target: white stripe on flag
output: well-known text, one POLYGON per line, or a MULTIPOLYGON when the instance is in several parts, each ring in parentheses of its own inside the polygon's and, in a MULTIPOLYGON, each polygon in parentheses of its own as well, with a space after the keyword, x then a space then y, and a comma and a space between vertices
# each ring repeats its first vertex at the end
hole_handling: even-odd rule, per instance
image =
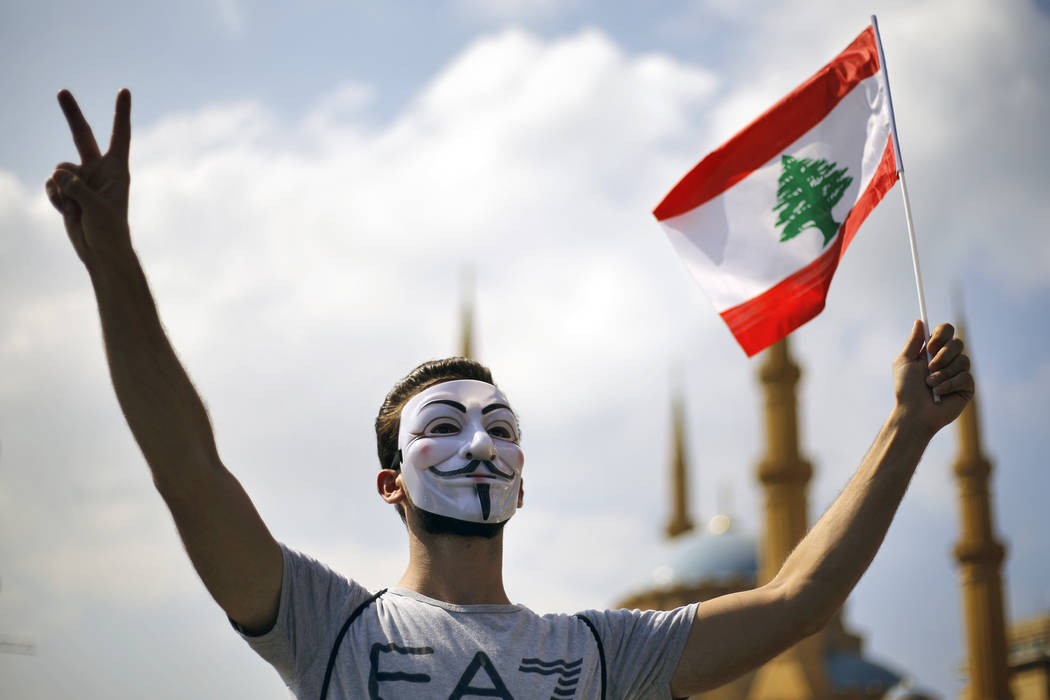
POLYGON ((719 313, 757 296, 815 260, 826 247, 820 231, 810 228, 789 241, 780 242, 774 208, 782 155, 833 160, 837 167, 847 167, 853 181, 832 211, 833 218, 841 223, 870 182, 882 158, 889 134, 889 112, 880 72, 855 86, 823 120, 786 149, 722 194, 681 215, 665 219, 661 223, 684 262, 719 313))

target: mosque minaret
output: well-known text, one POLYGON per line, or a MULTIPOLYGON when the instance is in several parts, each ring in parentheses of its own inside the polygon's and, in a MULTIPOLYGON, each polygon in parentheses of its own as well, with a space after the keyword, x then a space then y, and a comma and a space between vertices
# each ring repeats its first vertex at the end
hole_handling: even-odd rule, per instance
POLYGON ((694 525, 689 514, 688 491, 688 470, 685 440, 684 400, 679 393, 673 400, 672 405, 671 485, 671 513, 665 529, 668 538, 673 538, 693 529, 694 525))
MULTIPOLYGON (((813 473, 812 465, 800 456, 796 386, 802 373, 791 356, 787 337, 767 349, 759 374, 763 390, 766 433, 766 452, 757 465, 757 475, 763 492, 765 525, 759 571, 759 584, 767 582, 775 576, 791 552, 808 530, 807 488, 813 473)), ((829 693, 823 659, 823 634, 819 633, 804 640, 763 666, 756 676, 749 697, 757 699, 776 699, 824 697, 829 693)))
POLYGON ((1007 660, 1007 649, 1001 573, 1006 548, 995 538, 989 483, 991 472, 991 463, 982 452, 978 415, 978 402, 976 398, 969 403, 957 421, 958 454, 953 466, 958 488, 961 523, 959 539, 954 550, 960 574, 967 645, 967 672, 969 684, 961 696, 966 700, 991 698, 1002 700, 1011 698, 1007 660))

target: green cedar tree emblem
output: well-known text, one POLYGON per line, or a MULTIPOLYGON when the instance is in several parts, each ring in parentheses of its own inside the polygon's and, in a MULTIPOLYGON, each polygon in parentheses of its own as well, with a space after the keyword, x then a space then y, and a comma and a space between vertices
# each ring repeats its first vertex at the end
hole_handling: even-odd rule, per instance
POLYGON ((847 168, 835 169, 838 163, 782 155, 782 172, 778 180, 777 201, 774 211, 780 210, 775 225, 783 228, 780 241, 786 241, 796 236, 804 230, 813 227, 819 229, 824 239, 823 248, 834 238, 841 224, 832 219, 831 210, 836 205, 854 179, 846 175, 847 168))

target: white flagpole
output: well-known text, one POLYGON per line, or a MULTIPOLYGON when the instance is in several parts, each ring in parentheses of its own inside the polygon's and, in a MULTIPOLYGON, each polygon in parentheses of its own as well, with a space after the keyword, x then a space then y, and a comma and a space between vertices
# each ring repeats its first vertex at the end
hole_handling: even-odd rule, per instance
MULTIPOLYGON (((910 245, 919 304, 920 316, 924 328, 925 340, 924 348, 930 341, 930 330, 927 313, 924 290, 919 263, 917 246, 912 215, 897 131, 889 78, 876 16, 872 14, 871 21, 874 32, 881 73, 885 84, 887 101, 890 118, 890 127, 894 152, 897 174, 900 181, 906 218, 907 229, 910 245)), ((934 401, 939 403, 939 397, 934 393, 934 401)))

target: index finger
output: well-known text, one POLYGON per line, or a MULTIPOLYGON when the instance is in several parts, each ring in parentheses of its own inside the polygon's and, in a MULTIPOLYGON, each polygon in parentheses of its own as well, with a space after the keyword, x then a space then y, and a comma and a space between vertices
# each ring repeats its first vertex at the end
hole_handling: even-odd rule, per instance
POLYGON ((58 93, 58 100, 71 131, 74 143, 83 163, 101 157, 99 150, 91 129, 84 117, 76 101, 68 90, 63 90, 58 93))
POLYGON ((927 349, 930 357, 934 357, 954 336, 954 327, 950 324, 944 323, 937 326, 932 333, 927 349))
POLYGON ((124 88, 117 95, 112 133, 109 148, 109 153, 113 154, 126 161, 128 156, 130 141, 130 116, 131 98, 130 91, 124 88))

